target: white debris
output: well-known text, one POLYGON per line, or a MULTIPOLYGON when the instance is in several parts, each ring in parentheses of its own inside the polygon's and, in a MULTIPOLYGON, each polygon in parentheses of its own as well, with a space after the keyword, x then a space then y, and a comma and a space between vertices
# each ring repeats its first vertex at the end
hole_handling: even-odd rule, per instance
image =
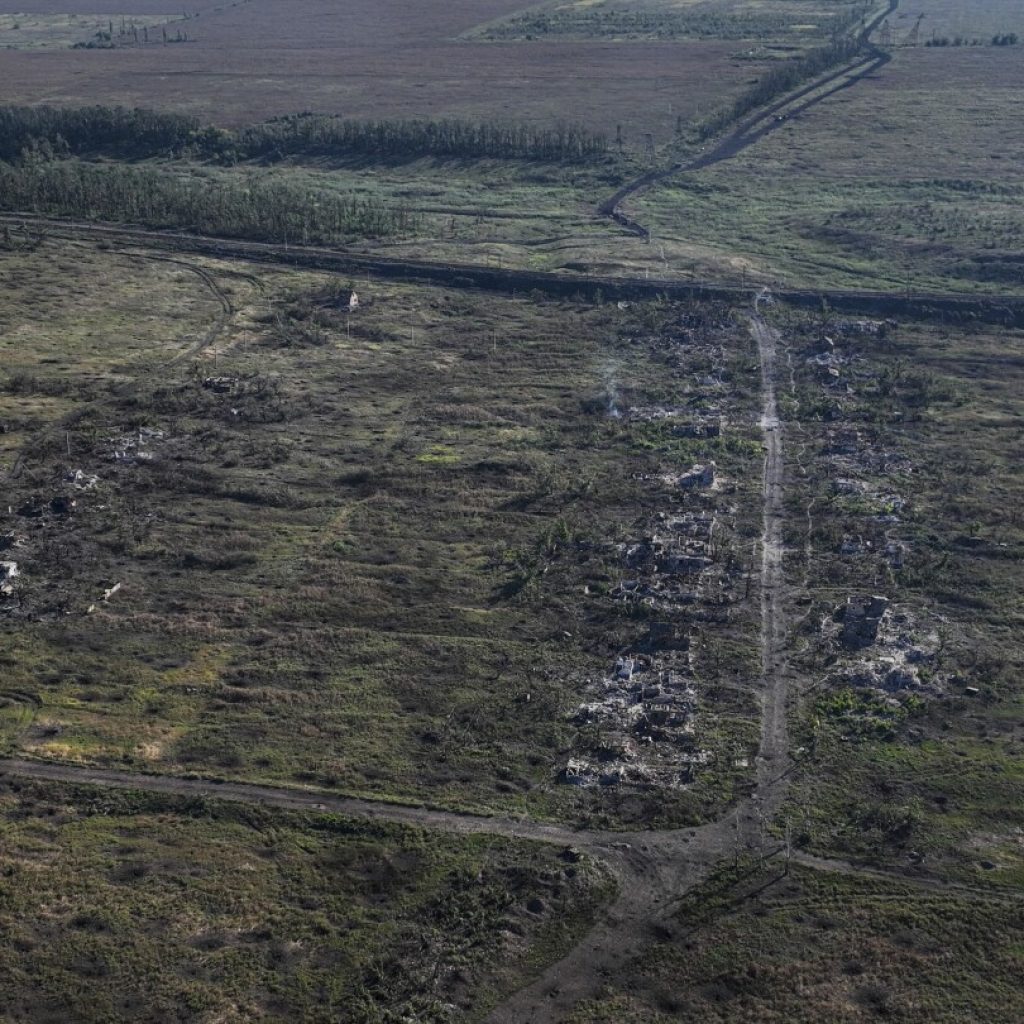
POLYGON ((166 439, 163 431, 147 428, 141 428, 136 432, 111 439, 112 449, 112 459, 116 462, 120 462, 128 464, 153 460, 154 456, 152 449, 156 443, 166 439))
POLYGON ((9 595, 13 593, 13 586, 11 581, 21 575, 16 562, 12 561, 0 561, 0 594, 9 595))
POLYGON ((90 490, 96 487, 99 481, 98 475, 94 474, 87 474, 82 469, 67 472, 65 480, 79 490, 90 490))

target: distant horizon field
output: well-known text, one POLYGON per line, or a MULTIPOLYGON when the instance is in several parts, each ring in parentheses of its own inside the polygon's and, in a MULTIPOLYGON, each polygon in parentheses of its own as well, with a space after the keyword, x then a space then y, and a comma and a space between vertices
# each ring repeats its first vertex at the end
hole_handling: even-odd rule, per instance
MULTIPOLYGON (((88 103, 147 107, 190 114, 226 127, 308 110, 357 118, 459 117, 547 124, 570 120, 613 136, 620 124, 625 137, 639 145, 650 131, 658 144, 671 140, 680 118, 686 123, 731 100, 757 71, 758 62, 734 60, 735 41, 604 43, 596 40, 526 45, 469 41, 458 37, 473 26, 518 9, 507 0, 407 6, 397 0, 376 3, 360 0, 343 13, 326 0, 305 0, 285 5, 269 0, 249 0, 245 3, 209 7, 171 27, 189 33, 189 43, 88 50, 5 51, 0 80, 6 103, 72 105, 88 103)), ((36 14, 67 12, 68 3, 25 4, 36 14)), ((163 2, 134 5, 140 17, 166 13, 163 2)), ((101 4, 76 5, 94 15, 101 4)))

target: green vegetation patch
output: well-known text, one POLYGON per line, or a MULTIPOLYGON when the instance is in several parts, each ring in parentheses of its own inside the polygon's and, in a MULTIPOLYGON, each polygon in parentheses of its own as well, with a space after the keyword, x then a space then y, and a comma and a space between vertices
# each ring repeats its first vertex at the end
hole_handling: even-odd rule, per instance
POLYGON ((698 3, 645 3, 626 6, 611 0, 598 2, 559 2, 547 4, 488 23, 468 34, 470 38, 497 40, 539 40, 565 38, 651 39, 656 40, 691 39, 756 40, 760 45, 783 41, 798 44, 842 32, 864 14, 864 4, 767 2, 757 4, 729 3, 714 6, 698 3))
POLYGON ((612 886, 589 861, 563 861, 557 849, 484 836, 453 838, 402 827, 363 823, 338 817, 266 810, 210 800, 39 784, 6 783, 0 790, 0 922, 7 937, 0 960, 5 1013, 20 1021, 50 1021, 58 1015, 84 1022, 195 1020, 199 1018, 375 1022, 413 1017, 422 1021, 477 1020, 501 994, 578 939, 612 886))
MULTIPOLYGON (((1021 286, 1020 140, 1015 130, 1015 84, 1019 63, 1011 48, 900 50, 877 75, 837 93, 815 108, 792 111, 755 145, 724 163, 672 179, 626 203, 629 213, 650 229, 671 263, 707 264, 709 276, 739 278, 738 269, 752 278, 789 286, 903 291, 1018 292, 1021 286)), ((765 75, 748 96, 770 84, 765 75)))
POLYGON ((849 877, 829 872, 812 872, 773 861, 764 866, 741 862, 721 868, 708 884, 688 895, 673 928, 660 941, 646 949, 629 972, 630 984, 598 1001, 581 1006, 570 1019, 575 1024, 645 1024, 698 1019, 724 1024, 740 1021, 775 1021, 799 1024, 893 1019, 920 1024, 948 1024, 975 1019, 1010 1024, 1024 1013, 1017 977, 1021 968, 1022 936, 1018 900, 1012 896, 987 898, 953 890, 943 892, 894 879, 849 877))

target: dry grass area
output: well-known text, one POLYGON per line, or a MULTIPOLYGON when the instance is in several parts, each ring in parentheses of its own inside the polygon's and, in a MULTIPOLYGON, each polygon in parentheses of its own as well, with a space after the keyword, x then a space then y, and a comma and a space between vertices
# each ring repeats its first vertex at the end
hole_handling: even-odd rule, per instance
POLYGON ((0 253, 0 285, 8 298, 0 315, 0 354, 8 385, 0 404, 0 455, 4 470, 10 469, 23 448, 41 428, 103 393, 114 384, 132 379, 145 368, 160 368, 200 345, 222 311, 222 305, 194 270, 172 261, 124 256, 109 252, 101 255, 70 245, 56 253, 48 248, 0 253), (55 321, 55 310, 64 311, 55 321))
POLYGON ((0 784, 0 867, 4 880, 0 919, 5 936, 0 958, 3 1020, 23 1024, 124 1024, 211 1021, 281 1023, 295 1021, 369 1024, 401 1019, 441 1024, 478 1020, 505 991, 577 940, 610 887, 602 873, 586 860, 566 861, 556 848, 480 837, 459 839, 323 815, 284 813, 205 801, 85 788, 0 784))
POLYGON ((925 16, 921 26, 921 40, 925 41, 935 35, 950 37, 960 36, 968 40, 979 39, 988 42, 994 34, 1013 32, 1021 33, 1024 28, 1024 8, 1015 0, 985 0, 969 4, 956 0, 911 0, 901 5, 898 18, 894 23, 897 29, 897 39, 912 26, 920 13, 925 16))
MULTIPOLYGON (((563 42, 534 47, 465 41, 456 38, 472 26, 516 9, 513 0, 435 4, 364 0, 341 9, 329 0, 253 0, 207 9, 184 24, 192 41, 186 44, 100 51, 7 52, 0 78, 6 102, 73 105, 89 102, 186 111, 218 124, 235 125, 307 109, 359 118, 453 116, 548 123, 570 120, 613 134, 620 123, 627 138, 639 140, 648 130, 667 142, 680 116, 685 122, 734 95, 754 71, 752 65, 730 59, 734 44, 711 40, 701 44, 641 42, 610 47, 598 41, 563 42)), ((74 5, 60 1, 27 5, 37 13, 65 12, 74 5)))
POLYGON ((154 14, 58 13, 1 13, 0 18, 0 49, 11 50, 65 49, 78 44, 85 44, 105 34, 117 38, 122 29, 128 34, 133 27, 140 33, 147 29, 155 28, 154 41, 160 37, 160 26, 183 21, 181 14, 158 13, 154 14))
POLYGON ((1015 48, 921 48, 897 51, 892 62, 869 79, 802 114, 728 165, 728 174, 754 173, 819 177, 847 182, 886 176, 896 180, 923 180, 961 177, 979 180, 1013 180, 1024 159, 1024 138, 1015 129, 1015 106, 1020 84, 1021 52, 1015 48))

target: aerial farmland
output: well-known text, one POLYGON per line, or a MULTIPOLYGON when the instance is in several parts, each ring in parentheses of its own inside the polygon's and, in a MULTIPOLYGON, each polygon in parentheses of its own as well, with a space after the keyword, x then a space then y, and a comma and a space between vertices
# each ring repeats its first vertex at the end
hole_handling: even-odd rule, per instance
POLYGON ((0 924, 0 1021, 388 1024, 865 1024, 1017 1024, 1023 1019, 1024 881, 1024 517, 1024 137, 1017 110, 1024 81, 1024 13, 1010 0, 763 0, 458 0, 454 3, 239 0, 174 10, 161 1, 23 0, 0 10, 0 924))

